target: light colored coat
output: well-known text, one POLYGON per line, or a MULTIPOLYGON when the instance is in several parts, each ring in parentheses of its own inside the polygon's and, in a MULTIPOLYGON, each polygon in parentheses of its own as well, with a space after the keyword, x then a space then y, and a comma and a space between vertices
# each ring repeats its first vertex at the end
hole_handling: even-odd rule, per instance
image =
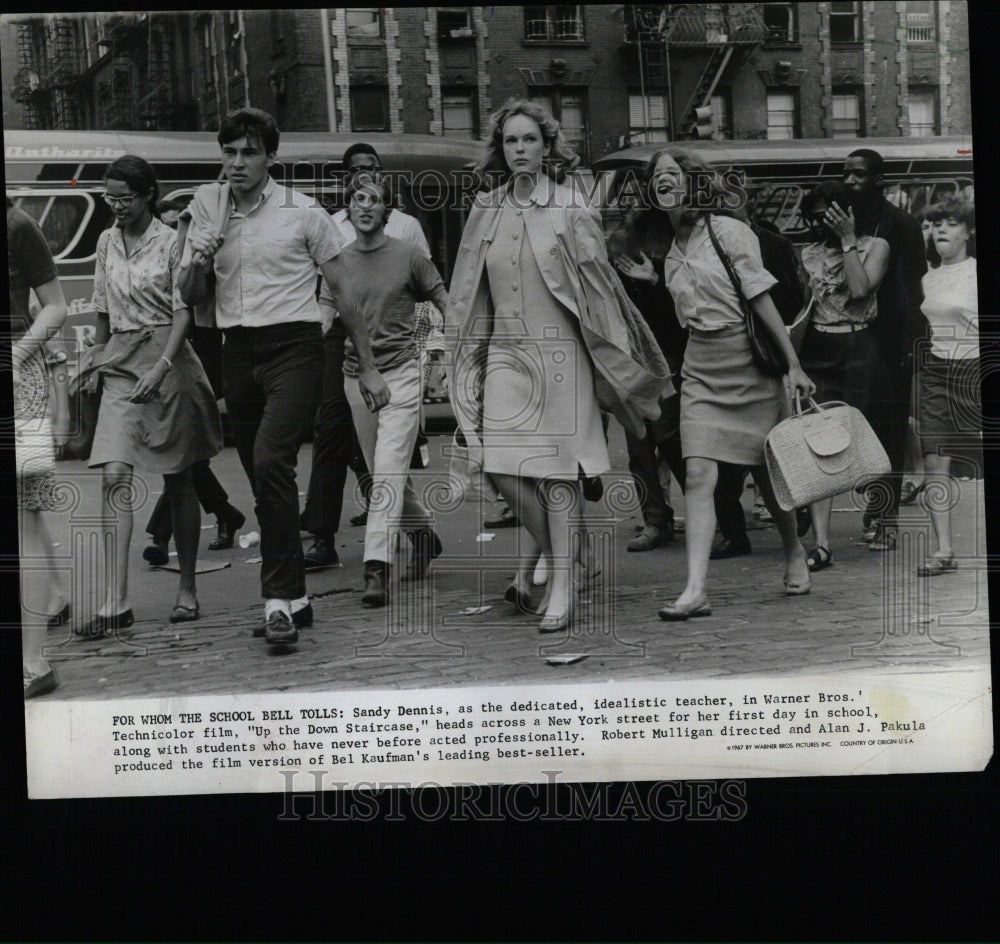
MULTIPOLYGON (((578 319, 581 337, 594 366, 595 393, 601 409, 614 414, 624 426, 639 436, 645 435, 644 420, 659 417, 660 399, 673 393, 669 370, 649 328, 633 306, 629 305, 609 262, 598 212, 592 208, 582 188, 555 183, 543 175, 523 209, 526 231, 544 281, 552 295, 578 319)), ((506 187, 477 196, 463 233, 454 269, 446 321, 453 362, 452 404, 469 445, 478 442, 482 411, 483 379, 493 321, 493 308, 485 272, 486 253, 497 231, 506 187)))

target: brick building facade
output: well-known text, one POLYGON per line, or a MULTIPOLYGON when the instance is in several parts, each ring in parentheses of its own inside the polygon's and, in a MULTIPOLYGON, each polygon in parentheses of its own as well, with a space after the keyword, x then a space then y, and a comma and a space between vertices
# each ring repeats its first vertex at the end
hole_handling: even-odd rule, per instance
POLYGON ((511 95, 544 101, 560 119, 567 137, 588 161, 626 144, 698 136, 742 139, 971 134, 967 9, 960 0, 833 0, 827 2, 627 5, 355 8, 5 17, 0 28, 0 50, 4 63, 4 116, 6 127, 77 127, 179 130, 214 129, 227 109, 249 103, 270 110, 284 130, 416 133, 481 138, 491 111, 511 95))

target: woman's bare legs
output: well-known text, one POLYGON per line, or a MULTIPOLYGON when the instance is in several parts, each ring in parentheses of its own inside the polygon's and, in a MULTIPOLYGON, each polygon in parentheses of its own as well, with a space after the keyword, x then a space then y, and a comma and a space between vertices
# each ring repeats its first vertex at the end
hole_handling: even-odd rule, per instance
POLYGON ((923 456, 927 484, 931 487, 931 493, 927 495, 926 505, 938 545, 933 557, 949 559, 953 556, 952 536, 950 507, 952 503, 944 494, 940 495, 942 500, 937 500, 936 490, 939 485, 943 489, 953 488, 956 484, 950 476, 951 456, 928 453, 923 456))
POLYGON ((766 504, 772 515, 782 541, 785 560, 784 580, 786 584, 802 586, 808 585, 810 577, 804 549, 798 536, 795 510, 783 511, 779 506, 774 493, 773 486, 765 466, 759 466, 752 469, 754 479, 760 488, 766 504))
POLYGON ((830 549, 829 527, 833 501, 832 498, 821 500, 810 505, 810 513, 814 534, 816 546, 830 549))
POLYGON ((98 611, 98 616, 113 617, 131 608, 128 599, 128 565, 129 549, 133 526, 132 502, 133 498, 133 467, 123 462, 109 462, 103 465, 102 486, 102 539, 104 547, 106 594, 104 604, 98 611))
POLYGON ((193 609, 197 608, 196 583, 196 570, 201 516, 191 466, 179 473, 164 476, 165 488, 170 502, 172 526, 180 575, 177 604, 193 609))
MULTIPOLYGON (((521 526, 520 541, 521 552, 515 582, 519 589, 530 595, 532 586, 532 575, 540 556, 544 554, 551 558, 552 551, 549 537, 547 515, 539 503, 535 489, 536 481, 509 474, 489 473, 508 506, 516 513, 521 526)), ((547 584, 546 599, 551 585, 547 584)))
POLYGON ((24 669, 31 675, 41 675, 48 671, 49 665, 43 655, 47 629, 47 604, 49 597, 48 584, 52 575, 39 565, 48 556, 41 534, 41 513, 33 510, 20 510, 19 551, 21 562, 21 612, 22 658, 24 669))
POLYGON ((686 513, 685 538, 688 574, 685 589, 674 603, 682 606, 704 599, 710 552, 716 528, 714 493, 718 478, 718 468, 715 460, 699 457, 688 457, 685 463, 686 471, 685 494, 686 513))
POLYGON ((576 482, 547 479, 538 484, 542 495, 541 502, 546 512, 551 551, 550 558, 551 565, 547 583, 547 604, 542 612, 544 617, 561 618, 569 612, 574 601, 572 584, 573 554, 572 529, 573 519, 578 513, 580 493, 576 482))

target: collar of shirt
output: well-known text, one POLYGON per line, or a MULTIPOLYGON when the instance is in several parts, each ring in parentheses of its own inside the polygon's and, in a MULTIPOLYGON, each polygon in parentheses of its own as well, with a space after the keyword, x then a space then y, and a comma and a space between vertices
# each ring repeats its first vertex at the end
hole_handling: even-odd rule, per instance
POLYGON ((679 261, 686 261, 693 251, 710 238, 708 232, 705 216, 700 216, 693 226, 683 251, 678 244, 675 237, 666 258, 672 258, 679 261))
POLYGON ((230 187, 230 215, 243 216, 248 216, 259 208, 275 191, 277 185, 273 177, 268 173, 268 180, 253 206, 245 213, 241 213, 238 209, 235 196, 230 187))
POLYGON ((113 228, 113 237, 120 245, 123 255, 127 258, 133 256, 151 240, 158 235, 164 230, 170 228, 154 215, 151 220, 150 224, 137 240, 130 253, 126 250, 124 240, 124 230, 116 226, 113 228))

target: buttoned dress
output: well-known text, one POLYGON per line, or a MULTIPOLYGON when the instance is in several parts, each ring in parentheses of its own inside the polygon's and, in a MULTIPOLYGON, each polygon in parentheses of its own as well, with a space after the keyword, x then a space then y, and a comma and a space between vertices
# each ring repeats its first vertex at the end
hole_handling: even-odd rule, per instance
POLYGON ((608 470, 610 465, 600 412, 594 390, 593 368, 574 316, 550 292, 541 273, 521 209, 508 202, 502 208, 495 238, 486 252, 486 269, 494 312, 493 330, 488 350, 483 401, 483 464, 484 471, 537 478, 549 476, 575 480, 581 470, 589 477, 608 470))
MULTIPOLYGON (((681 444, 684 457, 701 457, 743 466, 763 466, 765 436, 790 409, 782 380, 762 374, 753 361, 747 330, 735 290, 710 239, 704 217, 695 225, 683 250, 674 242, 664 260, 665 283, 674 300, 678 319, 690 331, 682 368, 680 419, 681 444)), ((729 257, 747 299, 753 299, 776 283, 776 279, 763 267, 757 238, 749 227, 736 220, 721 216, 711 218, 718 240, 729 257)))
POLYGON ((189 341, 185 340, 151 401, 136 403, 128 399, 139 379, 156 364, 165 349, 172 326, 174 310, 185 307, 175 283, 179 264, 175 232, 155 217, 129 253, 125 247, 121 230, 117 226, 102 233, 98 242, 93 301, 94 308, 109 314, 111 335, 103 351, 93 362, 102 379, 101 405, 89 464, 92 468, 115 460, 157 474, 174 474, 217 454, 222 447, 221 425, 215 397, 204 370, 189 341))

